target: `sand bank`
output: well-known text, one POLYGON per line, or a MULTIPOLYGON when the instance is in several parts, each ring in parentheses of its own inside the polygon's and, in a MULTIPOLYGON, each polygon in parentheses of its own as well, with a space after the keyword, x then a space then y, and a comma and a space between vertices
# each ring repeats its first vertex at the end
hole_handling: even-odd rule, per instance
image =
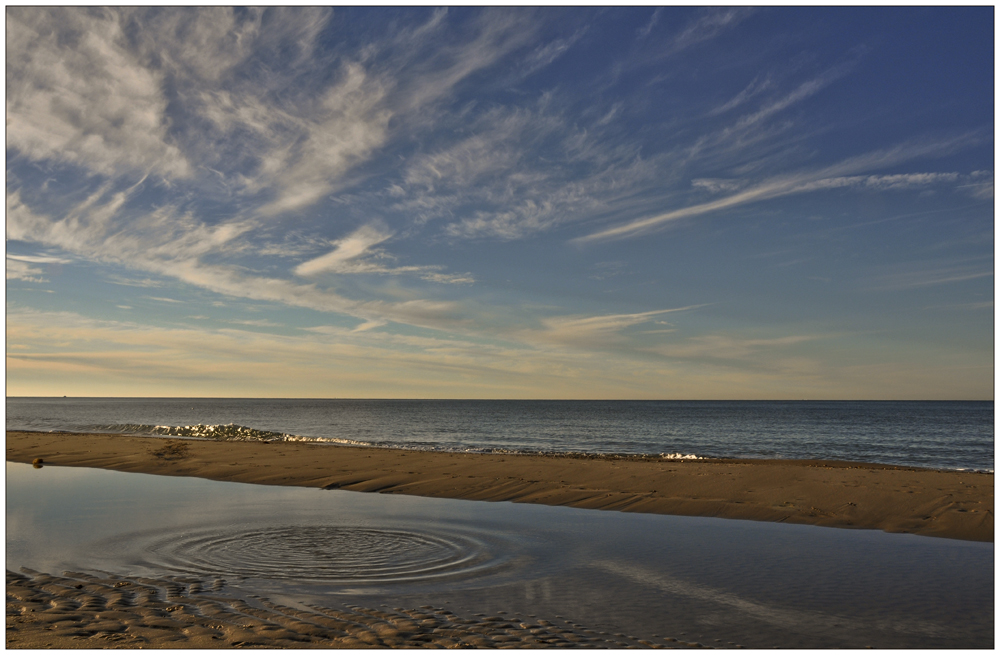
POLYGON ((430 497, 533 503, 595 509, 785 522, 845 528, 864 528, 979 541, 994 541, 993 474, 931 470, 856 463, 803 460, 670 460, 636 457, 625 458, 447 453, 320 445, 296 442, 271 443, 219 442, 96 434, 69 434, 7 431, 7 461, 30 463, 39 457, 47 465, 91 467, 162 475, 191 476, 225 481, 405 494, 430 497))
POLYGON ((700 647, 699 643, 659 637, 654 641, 596 631, 560 617, 552 620, 526 615, 460 616, 444 608, 427 605, 416 608, 367 608, 354 605, 332 608, 310 605, 306 608, 288 607, 255 595, 244 599, 226 594, 225 580, 204 581, 187 578, 153 578, 122 576, 99 577, 84 573, 67 572, 59 577, 26 569, 23 574, 6 572, 7 610, 6 644, 8 648, 356 648, 484 647, 495 648, 587 647, 626 648, 700 647))

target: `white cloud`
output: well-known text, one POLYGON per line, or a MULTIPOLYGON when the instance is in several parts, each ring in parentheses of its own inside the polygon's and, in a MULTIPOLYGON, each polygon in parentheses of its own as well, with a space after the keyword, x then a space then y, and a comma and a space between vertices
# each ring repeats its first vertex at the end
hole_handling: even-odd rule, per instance
POLYGON ((354 166, 368 158, 374 150, 386 143, 388 123, 393 113, 381 104, 385 92, 379 83, 368 76, 360 65, 354 64, 345 67, 341 81, 327 91, 318 103, 317 116, 305 125, 305 139, 298 148, 286 148, 263 162, 262 170, 267 177, 273 176, 279 190, 277 198, 259 209, 262 214, 277 214, 311 205, 338 187, 343 175, 354 166))
MULTIPOLYGON (((764 153, 775 148, 779 142, 779 136, 796 128, 796 121, 787 118, 776 120, 788 109, 812 97, 845 75, 857 65, 858 53, 855 57, 800 83, 792 91, 783 90, 764 99, 757 108, 739 116, 730 124, 707 131, 696 138, 693 144, 684 148, 686 163, 699 162, 702 166, 734 168, 734 164, 744 158, 744 164, 758 165, 764 153)), ((733 108, 747 104, 750 99, 778 85, 766 81, 756 85, 753 83, 736 97, 718 109, 709 112, 709 116, 722 114, 733 108)), ((788 153, 772 154, 782 160, 788 160, 788 153)))
MULTIPOLYGON (((228 320, 227 322, 232 324, 256 327, 281 327, 283 324, 266 319, 255 319, 251 320, 228 320)), ((199 318, 203 319, 208 317, 202 316, 193 316, 189 318, 199 318)))
POLYGON ((154 288, 161 287, 165 284, 161 281, 148 278, 140 279, 135 279, 126 277, 119 275, 108 275, 104 278, 113 284, 124 286, 128 286, 144 288, 154 288))
POLYGON ((73 260, 67 258, 47 255, 43 256, 33 255, 18 255, 8 253, 6 256, 8 260, 15 260, 30 263, 46 263, 65 264, 72 263, 73 260))
POLYGON ((607 144, 580 128, 568 127, 564 116, 546 109, 541 101, 537 107, 514 110, 494 109, 479 116, 472 134, 439 151, 415 158, 405 171, 404 187, 396 186, 392 189, 395 210, 417 216, 421 224, 441 217, 449 221, 443 230, 450 238, 469 239, 492 238, 507 240, 523 238, 565 222, 583 220, 600 211, 607 211, 617 197, 628 197, 658 178, 655 162, 639 157, 636 144, 607 144))
POLYGON ((360 261, 363 256, 372 254, 370 248, 391 238, 392 233, 380 230, 373 226, 364 226, 351 234, 335 243, 335 249, 327 254, 303 263, 296 267, 294 272, 301 276, 314 276, 326 272, 346 273, 368 272, 373 269, 379 269, 378 265, 370 262, 360 261))
POLYGON ((39 283, 48 282, 41 276, 45 273, 42 269, 29 265, 27 262, 16 259, 8 255, 6 259, 6 280, 20 280, 39 283))
POLYGON ((654 348, 655 352, 671 358, 700 358, 741 360, 756 356, 761 352, 793 346, 820 338, 815 335, 798 335, 770 338, 746 338, 715 334, 691 337, 679 343, 661 345, 654 348))
POLYGON ((596 124, 598 126, 606 125, 612 122, 621 112, 624 106, 623 102, 617 102, 612 107, 596 124))
POLYGON ((550 332, 558 334, 570 334, 605 335, 633 325, 648 321, 651 317, 669 312, 686 310, 690 307, 673 309, 659 310, 634 314, 627 314, 592 316, 583 317, 575 316, 556 317, 543 319, 542 323, 550 332))
MULTIPOLYGON (((54 220, 31 211, 21 200, 17 189, 7 194, 8 237, 56 247, 85 259, 122 264, 132 269, 179 280, 197 287, 228 296, 276 303, 350 315, 366 320, 384 320, 436 328, 455 324, 457 305, 451 302, 416 300, 397 302, 351 300, 332 291, 251 272, 242 267, 221 263, 204 263, 200 258, 223 251, 239 252, 233 241, 255 225, 250 221, 236 221, 207 227, 189 214, 179 214, 175 208, 167 206, 128 220, 129 230, 119 230, 119 215, 108 207, 116 204, 116 197, 103 204, 90 198, 74 208, 62 220, 54 220)), ((439 281, 468 281, 466 276, 448 276, 439 272, 436 267, 382 267, 378 272, 440 276, 439 281)))
POLYGON ((27 391, 28 379, 77 380, 108 395, 124 395, 139 388, 153 396, 155 386, 167 391, 181 379, 185 389, 208 395, 222 382, 241 395, 276 394, 301 397, 334 396, 373 397, 519 397, 527 391, 544 397, 656 397, 649 383, 663 383, 658 370, 640 361, 608 367, 607 360, 591 361, 569 354, 487 344, 474 340, 408 336, 369 329, 355 330, 322 326, 305 330, 301 336, 280 335, 256 330, 157 327, 126 322, 92 320, 69 312, 52 313, 24 311, 8 314, 8 388, 27 391), (55 352, 48 345, 54 342, 66 345, 55 352))
POLYGON ((910 289, 969 281, 994 276, 994 272, 990 270, 983 270, 982 266, 967 264, 944 266, 882 275, 866 281, 875 283, 870 288, 874 290, 889 290, 910 289))
POLYGON ((994 175, 993 171, 980 171, 973 171, 963 183, 957 186, 958 190, 980 200, 991 200, 994 196, 994 175))
POLYGON ((405 181, 408 186, 421 187, 431 192, 439 185, 448 188, 458 188, 463 190, 484 179, 510 170, 526 154, 520 150, 520 143, 531 122, 531 117, 521 111, 508 115, 485 118, 489 124, 487 130, 467 138, 444 150, 417 158, 406 170, 405 181))
POLYGON ((637 30, 638 39, 645 39, 651 32, 657 23, 662 13, 663 7, 657 7, 653 12, 647 24, 637 30))
MULTIPOLYGON (((449 94, 456 85, 469 76, 493 65, 505 55, 528 43, 536 31, 536 26, 532 21, 523 19, 518 12, 507 9, 491 9, 483 12, 465 33, 473 35, 468 39, 459 38, 457 44, 429 39, 420 44, 430 49, 422 52, 426 58, 416 62, 399 62, 399 70, 402 107, 408 112, 419 110, 449 94)), ((405 50, 403 56, 411 56, 420 50, 405 50)))
POLYGON ((710 202, 678 209, 651 217, 637 220, 593 233, 575 240, 579 243, 629 237, 645 233, 671 221, 704 214, 745 204, 792 193, 798 181, 789 179, 783 180, 778 179, 762 184, 732 196, 710 202))
POLYGON ((520 67, 519 76, 525 77, 547 66, 567 52, 587 31, 585 27, 578 30, 569 37, 562 39, 556 39, 542 46, 537 47, 520 67))
POLYGON ((670 53, 678 52, 715 37, 727 30, 733 28, 752 14, 753 9, 747 8, 731 8, 727 9, 711 9, 691 24, 671 42, 670 53))
POLYGON ((543 330, 524 330, 517 333, 519 337, 529 342, 558 344, 589 348, 605 348, 621 342, 620 332, 629 327, 651 321, 654 317, 669 313, 688 311, 705 305, 693 305, 683 307, 629 314, 624 314, 589 316, 559 316, 542 319, 543 330))
POLYGON ((269 89, 288 82, 280 77, 261 78, 261 68, 249 66, 254 58, 284 65, 291 76, 314 50, 316 40, 329 19, 330 10, 321 8, 251 10, 213 8, 65 9, 17 8, 8 12, 7 33, 8 52, 7 147, 33 160, 69 162, 106 176, 153 173, 167 180, 185 178, 204 188, 214 184, 229 192, 256 194, 265 191, 271 199, 258 210, 264 214, 277 214, 311 205, 338 187, 344 175, 385 142, 387 122, 393 113, 383 104, 384 88, 357 63, 344 64, 341 79, 327 88, 298 93, 307 97, 292 104, 276 102, 269 89), (216 174, 208 180, 191 179, 197 167, 216 174), (206 131, 197 118, 200 114, 214 130, 206 131), (185 121, 173 120, 177 111, 187 113, 185 121), (247 129, 253 138, 237 132, 247 129))
POLYGON ((169 70, 180 77, 191 77, 215 83, 225 73, 251 55, 262 34, 263 9, 250 9, 240 13, 229 7, 204 7, 197 10, 186 8, 173 8, 130 12, 127 16, 143 27, 137 43, 139 52, 147 59, 157 58, 162 68, 169 70))
POLYGON ((850 187, 871 189, 877 191, 904 190, 946 183, 953 184, 960 178, 960 173, 924 173, 838 177, 821 179, 803 186, 800 191, 807 191, 850 187))
POLYGON ((902 144, 891 149, 876 151, 848 159, 819 170, 773 177, 733 195, 705 203, 692 205, 645 218, 634 220, 575 239, 579 243, 626 238, 647 233, 675 220, 702 215, 782 196, 850 186, 861 186, 875 190, 890 190, 956 181, 959 177, 957 173, 853 176, 849 175, 869 169, 895 165, 905 161, 933 155, 944 155, 976 138, 974 134, 968 134, 944 141, 902 144))
POLYGON ((773 87, 774 84, 769 77, 761 79, 758 75, 750 84, 739 93, 727 102, 711 111, 709 115, 717 115, 725 113, 735 108, 744 104, 757 95, 773 87))
POLYGON ((386 325, 386 321, 376 320, 370 320, 364 322, 360 324, 351 331, 353 332, 362 332, 386 325))
POLYGON ((734 192, 746 185, 746 180, 698 178, 691 181, 692 187, 698 189, 702 189, 711 193, 734 192))
POLYGON ((108 8, 8 8, 6 28, 7 48, 7 147, 35 161, 50 160, 71 163, 105 175, 154 172, 166 178, 188 178, 193 168, 168 133, 167 100, 161 91, 162 75, 145 66, 128 49, 122 16, 108 8))
POLYGON ((373 247, 390 239, 394 234, 372 225, 366 225, 334 243, 335 249, 327 254, 302 263, 294 269, 295 274, 304 277, 312 277, 326 273, 343 274, 365 274, 416 275, 425 280, 442 283, 471 283, 473 279, 470 274, 463 275, 440 273, 440 266, 389 266, 381 262, 393 259, 391 255, 373 247))

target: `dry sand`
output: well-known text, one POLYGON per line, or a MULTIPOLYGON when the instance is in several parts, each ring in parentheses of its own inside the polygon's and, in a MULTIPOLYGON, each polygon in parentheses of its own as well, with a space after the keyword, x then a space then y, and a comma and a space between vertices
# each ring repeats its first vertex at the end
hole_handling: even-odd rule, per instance
POLYGON ((979 541, 994 541, 993 474, 933 470, 844 462, 790 460, 667 460, 656 457, 603 457, 470 454, 346 447, 293 442, 220 442, 96 434, 7 432, 7 461, 28 463, 41 458, 43 465, 76 466, 251 483, 405 494, 430 497, 520 502, 596 509, 785 522, 847 528, 864 528, 979 541))

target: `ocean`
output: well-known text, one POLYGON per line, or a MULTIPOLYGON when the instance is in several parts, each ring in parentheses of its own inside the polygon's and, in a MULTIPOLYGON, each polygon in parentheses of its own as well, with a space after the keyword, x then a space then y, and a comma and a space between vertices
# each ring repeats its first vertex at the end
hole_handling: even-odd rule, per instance
POLYGON ((994 471, 994 407, 992 401, 556 401, 132 398, 39 398, 9 397, 6 401, 6 430, 125 433, 233 440, 303 440, 364 446, 462 452, 582 453, 606 455, 654 455, 678 458, 746 458, 843 460, 940 469, 994 471))

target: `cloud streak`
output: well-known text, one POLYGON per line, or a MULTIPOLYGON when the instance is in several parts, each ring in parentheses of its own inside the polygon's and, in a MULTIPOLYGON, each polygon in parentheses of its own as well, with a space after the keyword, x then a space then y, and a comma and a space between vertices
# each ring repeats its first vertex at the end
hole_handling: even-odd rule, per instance
POLYGON ((388 266, 381 262, 392 258, 387 253, 374 247, 392 238, 392 233, 370 225, 361 228, 334 243, 334 250, 326 254, 299 264, 294 270, 295 274, 302 277, 314 277, 328 273, 341 274, 367 274, 416 275, 425 280, 444 283, 473 283, 473 278, 469 275, 447 274, 440 272, 441 266, 388 266))
MULTIPOLYGON (((738 193, 716 200, 697 204, 649 217, 631 221, 574 239, 577 244, 633 237, 646 234, 676 220, 694 217, 794 194, 855 186, 876 190, 889 190, 955 181, 959 178, 957 173, 906 174, 902 175, 844 176, 869 169, 897 164, 913 159, 948 154, 961 144, 975 137, 971 134, 939 142, 908 144, 851 158, 817 171, 775 177, 752 186, 738 193)), ((703 183, 702 187, 721 189, 726 186, 703 183)))
POLYGON ((43 269, 32 266, 26 262, 8 256, 6 259, 6 280, 20 280, 30 282, 42 283, 48 281, 41 276, 45 273, 43 269))

